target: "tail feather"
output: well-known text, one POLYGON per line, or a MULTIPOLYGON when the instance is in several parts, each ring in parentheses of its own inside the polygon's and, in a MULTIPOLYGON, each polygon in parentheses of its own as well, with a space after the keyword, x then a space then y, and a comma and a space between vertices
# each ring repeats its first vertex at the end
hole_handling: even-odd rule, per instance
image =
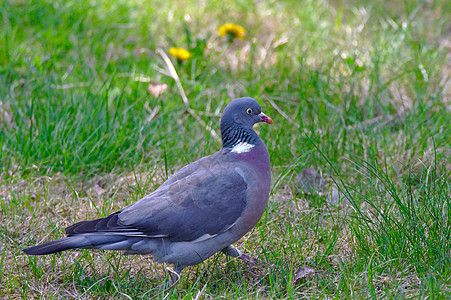
MULTIPOLYGON (((31 255, 46 255, 72 249, 82 248, 83 249, 98 249, 104 247, 111 249, 115 247, 105 247, 108 245, 114 244, 125 240, 126 237, 118 235, 94 234, 85 234, 81 235, 71 236, 60 239, 32 247, 24 249, 23 250, 26 254, 31 255)), ((119 250, 126 250, 124 249, 116 249, 119 250)), ((121 246, 124 248, 124 245, 121 246)))

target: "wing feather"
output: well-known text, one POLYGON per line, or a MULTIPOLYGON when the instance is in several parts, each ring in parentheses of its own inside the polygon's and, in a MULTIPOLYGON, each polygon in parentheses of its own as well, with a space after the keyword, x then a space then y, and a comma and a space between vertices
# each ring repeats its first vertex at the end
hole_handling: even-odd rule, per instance
POLYGON ((183 168, 172 176, 155 191, 136 202, 109 216, 95 220, 81 222, 66 228, 66 234, 70 236, 85 233, 103 232, 107 234, 115 234, 131 236, 141 236, 153 238, 167 238, 174 242, 181 241, 201 241, 215 236, 229 229, 241 215, 246 205, 248 185, 243 177, 243 171, 239 169, 232 163, 211 164, 220 153, 209 156, 183 168))

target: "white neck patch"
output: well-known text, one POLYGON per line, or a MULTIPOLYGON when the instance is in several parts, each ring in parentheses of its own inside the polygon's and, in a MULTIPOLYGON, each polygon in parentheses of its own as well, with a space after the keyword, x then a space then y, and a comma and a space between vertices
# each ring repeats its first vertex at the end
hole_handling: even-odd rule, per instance
POLYGON ((231 152, 234 153, 240 154, 241 153, 249 152, 255 145, 247 143, 248 142, 240 142, 232 148, 231 152))

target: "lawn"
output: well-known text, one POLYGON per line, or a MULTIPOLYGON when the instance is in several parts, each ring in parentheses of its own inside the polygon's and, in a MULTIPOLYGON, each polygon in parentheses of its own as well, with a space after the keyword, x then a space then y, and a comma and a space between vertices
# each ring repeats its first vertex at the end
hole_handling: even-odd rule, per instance
POLYGON ((0 298, 37 298, 136 299, 285 298, 451 298, 451 105, 450 96, 451 2, 446 0, 402 1, 351 0, 325 1, 304 0, 166 1, 90 1, 0 0, 0 298), (236 245, 240 250, 263 260, 257 267, 217 254, 202 264, 183 271, 179 285, 166 293, 156 287, 170 277, 164 266, 153 262, 149 257, 125 256, 115 252, 82 250, 41 257, 28 257, 20 249, 64 236, 64 228, 78 221, 106 216, 154 190, 178 168, 220 149, 219 122, 222 110, 231 99, 246 96, 256 98, 275 124, 256 128, 269 150, 272 167, 272 189, 267 209, 258 225, 236 245), (317 170, 325 182, 325 191, 298 194, 298 174, 304 169, 317 170), (219 36, 220 25, 233 22, 245 28, 245 38, 219 36), (168 51, 172 47, 184 48, 192 54, 187 60, 178 60, 168 51), (332 192, 339 196, 339 201, 330 201, 332 192))

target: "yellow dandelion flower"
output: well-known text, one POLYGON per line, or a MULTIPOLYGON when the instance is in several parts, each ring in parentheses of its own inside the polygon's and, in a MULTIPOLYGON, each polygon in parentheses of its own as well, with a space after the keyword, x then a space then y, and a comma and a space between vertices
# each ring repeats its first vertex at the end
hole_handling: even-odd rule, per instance
POLYGON ((245 37, 245 30, 242 26, 235 24, 231 23, 227 23, 219 27, 219 35, 222 36, 227 36, 230 42, 232 39, 237 38, 241 39, 245 37))
POLYGON ((173 47, 169 49, 169 53, 179 61, 184 61, 192 57, 192 53, 189 52, 189 51, 182 48, 177 48, 173 47))

